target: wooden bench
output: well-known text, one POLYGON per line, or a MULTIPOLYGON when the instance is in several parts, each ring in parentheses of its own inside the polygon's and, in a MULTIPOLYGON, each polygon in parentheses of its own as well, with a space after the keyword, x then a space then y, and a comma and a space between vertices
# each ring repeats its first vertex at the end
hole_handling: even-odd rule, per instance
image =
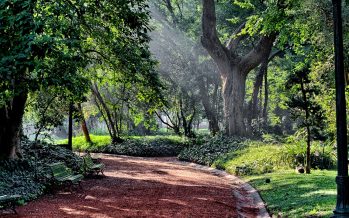
POLYGON ((52 182, 58 185, 64 185, 66 184, 71 186, 75 185, 79 185, 80 189, 81 187, 81 180, 83 179, 83 175, 81 174, 77 174, 75 175, 73 174, 71 169, 67 167, 66 166, 65 164, 61 162, 57 162, 57 163, 50 164, 49 166, 51 170, 52 175, 51 176, 52 182))
POLYGON ((98 175, 100 172, 103 176, 104 175, 104 171, 105 165, 102 163, 95 161, 94 160, 88 152, 87 154, 83 156, 84 164, 84 170, 85 174, 91 174, 96 173, 98 175))
POLYGON ((2 209, 11 208, 16 215, 17 213, 17 212, 15 208, 18 201, 22 196, 20 195, 4 195, 0 196, 0 205, 1 205, 0 209, 2 209))

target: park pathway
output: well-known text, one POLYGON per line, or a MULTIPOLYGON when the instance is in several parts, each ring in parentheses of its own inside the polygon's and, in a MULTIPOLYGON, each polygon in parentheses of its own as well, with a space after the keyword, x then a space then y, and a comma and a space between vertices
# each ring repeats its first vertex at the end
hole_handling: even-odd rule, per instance
POLYGON ((98 155, 106 165, 106 177, 86 179, 82 182, 83 189, 72 193, 68 192, 59 192, 54 195, 47 195, 18 208, 18 215, 9 215, 5 217, 31 217, 46 218, 55 217, 59 218, 68 217, 100 218, 123 217, 212 217, 264 217, 268 216, 259 197, 249 185, 232 176, 228 176, 221 172, 196 165, 178 161, 174 158, 143 158, 109 155, 98 155))

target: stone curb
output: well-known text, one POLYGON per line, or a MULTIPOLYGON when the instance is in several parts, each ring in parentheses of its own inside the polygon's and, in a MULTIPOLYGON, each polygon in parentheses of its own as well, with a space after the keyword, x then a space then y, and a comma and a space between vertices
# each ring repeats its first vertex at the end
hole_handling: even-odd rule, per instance
POLYGON ((188 166, 201 170, 209 172, 214 175, 225 178, 230 181, 233 189, 233 195, 240 200, 239 201, 237 206, 239 217, 243 217, 250 218, 250 216, 243 211, 248 208, 253 210, 257 210, 258 215, 257 218, 270 218, 270 216, 266 209, 265 205, 259 194, 257 190, 253 188, 250 184, 244 181, 238 177, 227 173, 227 172, 210 167, 193 163, 180 161, 175 161, 175 163, 183 165, 188 166), (252 204, 248 204, 242 202, 246 200, 252 204))

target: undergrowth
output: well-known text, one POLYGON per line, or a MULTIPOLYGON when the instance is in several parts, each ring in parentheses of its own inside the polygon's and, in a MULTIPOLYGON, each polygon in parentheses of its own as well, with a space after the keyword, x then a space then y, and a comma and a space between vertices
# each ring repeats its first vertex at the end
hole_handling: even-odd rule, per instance
POLYGON ((183 138, 177 137, 156 136, 152 137, 135 137, 127 139, 123 142, 118 144, 112 144, 105 147, 101 150, 99 152, 115 154, 134 156, 152 157, 176 156, 186 147, 187 147, 190 142, 183 138))
MULTIPOLYGON (((128 136, 123 143, 115 144, 111 144, 110 136, 101 136, 91 135, 92 143, 86 143, 84 136, 74 137, 73 140, 73 149, 77 151, 87 151, 97 153, 106 153, 123 155, 136 156, 150 157, 173 156, 177 156, 183 148, 187 147, 191 142, 187 139, 182 137, 176 136, 128 136)), ((63 140, 56 142, 59 144, 66 144, 68 140, 63 140)))
POLYGON ((205 165, 212 165, 217 159, 226 154, 232 151, 241 150, 246 146, 242 143, 242 139, 238 138, 233 138, 218 136, 212 138, 206 142, 200 145, 194 145, 185 149, 177 156, 181 160, 193 162, 205 165))
POLYGON ((0 164, 0 195, 11 195, 18 194, 22 196, 20 203, 34 199, 51 189, 51 184, 45 179, 50 173, 48 165, 55 162, 63 162, 76 173, 80 171, 83 160, 70 151, 64 148, 42 142, 35 144, 28 141, 22 142, 22 158, 13 160, 1 161, 0 164))

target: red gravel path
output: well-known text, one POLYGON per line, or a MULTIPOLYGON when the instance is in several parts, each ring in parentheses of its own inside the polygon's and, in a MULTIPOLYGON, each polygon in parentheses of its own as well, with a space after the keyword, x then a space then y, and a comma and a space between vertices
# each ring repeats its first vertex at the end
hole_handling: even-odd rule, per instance
MULTIPOLYGON (((72 193, 68 192, 60 192, 54 195, 47 195, 22 207, 17 208, 18 215, 8 215, 5 217, 40 217, 44 218, 55 217, 63 218, 64 217, 103 217, 107 218, 114 217, 217 217, 239 217, 237 207, 237 200, 232 191, 232 187, 227 179, 213 175, 211 173, 178 163, 172 158, 142 158, 111 156, 106 156, 102 155, 102 162, 106 163, 105 177, 101 179, 87 179, 82 182, 83 189, 72 193)), ((249 217, 255 217, 255 214, 250 214, 249 217)), ((252 209, 251 213, 255 213, 252 209)))

